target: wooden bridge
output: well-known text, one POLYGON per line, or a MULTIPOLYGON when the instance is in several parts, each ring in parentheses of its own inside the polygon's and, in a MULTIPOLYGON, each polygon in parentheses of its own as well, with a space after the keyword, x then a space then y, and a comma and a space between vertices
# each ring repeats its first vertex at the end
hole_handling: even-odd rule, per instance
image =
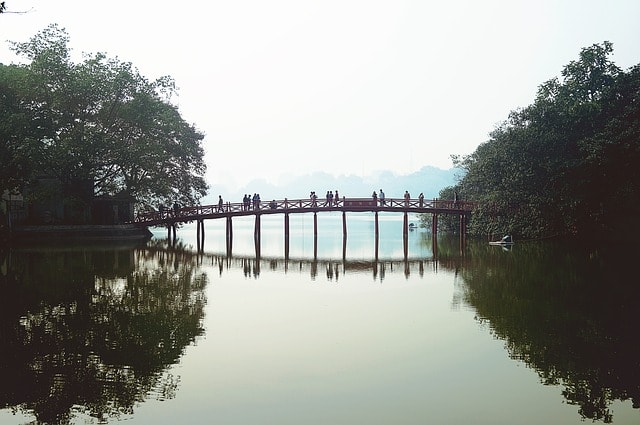
POLYGON ((265 214, 284 214, 285 255, 288 251, 289 231, 289 214, 302 213, 314 213, 314 237, 317 237, 317 212, 342 211, 343 241, 346 241, 347 231, 346 212, 373 212, 375 216, 375 233, 376 249, 379 233, 378 212, 398 212, 404 214, 403 233, 406 253, 406 243, 409 230, 408 213, 432 213, 432 233, 435 238, 437 234, 438 214, 459 216, 461 242, 465 239, 468 217, 475 206, 474 202, 464 201, 391 198, 382 199, 366 198, 343 198, 328 201, 317 199, 289 199, 258 202, 222 203, 215 205, 184 207, 147 212, 137 214, 134 223, 140 226, 166 226, 168 230, 169 240, 176 238, 176 228, 179 223, 197 222, 197 240, 198 250, 203 250, 205 234, 203 220, 226 218, 226 231, 227 253, 231 253, 233 234, 232 217, 255 216, 254 238, 258 255, 260 244, 260 217, 265 214))

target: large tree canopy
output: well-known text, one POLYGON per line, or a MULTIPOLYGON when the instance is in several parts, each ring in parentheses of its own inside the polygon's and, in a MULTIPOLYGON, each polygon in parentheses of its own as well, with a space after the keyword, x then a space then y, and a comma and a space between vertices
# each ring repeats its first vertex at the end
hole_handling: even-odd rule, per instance
POLYGON ((469 157, 454 157, 454 163, 467 171, 457 188, 466 198, 481 202, 473 216, 470 231, 478 235, 510 232, 525 238, 559 235, 620 237, 640 234, 640 226, 636 219, 640 210, 640 71, 640 66, 633 67, 626 72, 618 68, 610 59, 613 48, 611 43, 606 42, 582 49, 578 59, 565 66, 560 78, 555 78, 541 85, 534 103, 520 110, 511 112, 509 118, 492 132, 488 141, 482 144, 469 157))
POLYGON ((144 205, 163 203, 176 200, 186 204, 193 204, 206 194, 204 152, 201 144, 204 137, 193 125, 186 122, 171 101, 176 89, 170 76, 149 82, 133 66, 102 54, 85 54, 81 63, 74 63, 71 58, 67 32, 52 24, 27 42, 12 44, 13 50, 28 62, 23 65, 0 65, 0 93, 2 116, 0 120, 0 150, 13 168, 0 174, 0 189, 12 189, 34 176, 35 170, 41 175, 56 177, 64 183, 81 180, 93 180, 95 195, 114 194, 125 191, 134 196, 144 205))

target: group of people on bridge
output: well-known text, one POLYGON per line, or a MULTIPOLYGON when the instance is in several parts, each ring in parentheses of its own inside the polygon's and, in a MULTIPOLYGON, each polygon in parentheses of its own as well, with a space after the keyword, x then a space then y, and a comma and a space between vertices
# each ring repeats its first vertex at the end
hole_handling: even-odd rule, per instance
MULTIPOLYGON (((317 194, 314 190, 309 193, 311 207, 338 207, 345 204, 345 197, 341 199, 338 190, 328 190, 325 195, 325 201, 319 203, 317 194)), ((242 211, 261 210, 261 198, 259 192, 252 195, 246 193, 243 197, 241 207, 242 211)), ((165 207, 162 203, 159 207, 160 218, 167 218, 181 216, 181 207, 176 200, 172 207, 165 207)), ((384 191, 381 189, 378 191, 373 191, 371 195, 372 205, 387 206, 387 199, 384 191)), ((421 191, 418 197, 418 201, 417 205, 411 203, 411 195, 406 189, 403 195, 404 205, 408 207, 414 205, 421 208, 425 206, 424 195, 421 191)), ((231 204, 225 204, 221 195, 219 195, 217 206, 212 206, 219 212, 223 212, 230 209, 231 204)), ((268 209, 278 209, 278 203, 274 200, 268 203, 268 209)), ((453 201, 456 208, 459 206, 459 197, 457 192, 455 192, 453 201)), ((393 205, 398 205, 398 201, 392 199, 393 205)))
MULTIPOLYGON (((338 190, 335 190, 335 195, 333 190, 327 190, 325 197, 325 202, 322 206, 338 206, 340 201, 339 193, 338 190)), ((310 191, 310 199, 313 207, 318 206, 317 195, 315 191, 310 191)))
POLYGON ((169 217, 173 215, 177 216, 178 212, 181 207, 177 201, 175 201, 173 205, 173 207, 165 207, 164 204, 160 204, 159 207, 160 218, 162 218, 169 217))
MULTIPOLYGON (((260 209, 260 205, 261 199, 260 194, 254 192, 253 196, 249 194, 245 194, 243 198, 242 204, 243 206, 242 207, 243 211, 248 211, 252 209, 254 210, 258 210, 260 209)), ((220 199, 222 199, 221 196, 220 199)), ((221 206, 220 203, 219 206, 221 206)))

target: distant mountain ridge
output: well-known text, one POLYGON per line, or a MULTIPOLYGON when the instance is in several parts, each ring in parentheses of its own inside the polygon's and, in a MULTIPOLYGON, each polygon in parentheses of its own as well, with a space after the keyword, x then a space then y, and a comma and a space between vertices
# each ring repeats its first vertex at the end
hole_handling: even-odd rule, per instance
POLYGON ((409 191, 412 198, 417 198, 422 191, 426 199, 432 199, 437 197, 441 189, 455 185, 463 174, 463 170, 456 168, 446 170, 431 166, 426 166, 415 172, 405 175, 399 175, 389 170, 384 170, 368 176, 345 175, 335 176, 322 172, 282 179, 277 185, 262 179, 255 179, 240 189, 231 191, 223 186, 212 183, 209 194, 201 201, 203 205, 216 203, 220 194, 226 202, 241 202, 244 194, 260 193, 262 201, 273 199, 307 199, 311 191, 315 191, 319 198, 323 199, 327 191, 339 191, 340 196, 359 198, 371 196, 372 192, 383 189, 387 198, 402 198, 405 190, 409 191))

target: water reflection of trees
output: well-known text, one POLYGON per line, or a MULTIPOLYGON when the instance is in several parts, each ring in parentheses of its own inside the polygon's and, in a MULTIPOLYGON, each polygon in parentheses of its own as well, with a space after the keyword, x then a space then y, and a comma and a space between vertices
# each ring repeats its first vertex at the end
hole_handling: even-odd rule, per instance
POLYGON ((477 312, 478 320, 488 326, 496 337, 506 341, 506 346, 511 357, 523 361, 536 370, 544 384, 564 386, 563 395, 569 403, 579 406, 579 414, 584 418, 609 423, 614 418, 610 407, 614 400, 631 400, 634 408, 640 407, 640 346, 637 342, 638 311, 640 311, 640 288, 636 283, 638 273, 632 272, 639 250, 617 247, 611 249, 578 247, 555 243, 523 243, 515 247, 512 252, 504 252, 498 247, 491 247, 486 244, 472 245, 470 250, 471 266, 462 271, 465 283, 463 297, 477 312))
POLYGON ((179 379, 166 371, 168 366, 178 361, 186 346, 202 333, 205 277, 197 268, 192 256, 178 250, 115 248, 51 249, 44 250, 18 250, 5 257, 5 266, 0 277, 0 377, 0 407, 35 415, 39 423, 64 424, 70 422, 75 414, 88 415, 104 422, 107 418, 132 413, 135 404, 149 398, 168 399, 174 396, 179 379))

